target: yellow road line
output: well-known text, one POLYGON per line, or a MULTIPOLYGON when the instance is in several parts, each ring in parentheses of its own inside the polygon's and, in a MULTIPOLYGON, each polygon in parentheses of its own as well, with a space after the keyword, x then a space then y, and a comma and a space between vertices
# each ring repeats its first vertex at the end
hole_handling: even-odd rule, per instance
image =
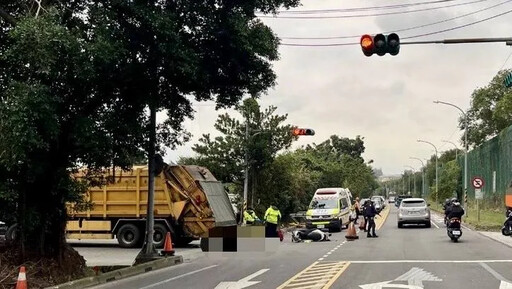
POLYGON ((383 216, 377 219, 376 220, 376 229, 378 230, 382 227, 386 220, 390 212, 390 205, 388 205, 384 210, 383 216))
POLYGON ((330 262, 326 263, 317 261, 312 264, 282 284, 276 289, 289 289, 308 288, 327 289, 337 280, 350 264, 351 263, 342 261, 336 262, 330 262))
POLYGON ((322 289, 327 289, 331 287, 334 282, 338 279, 345 270, 349 267, 350 263, 351 262, 346 262, 344 265, 337 273, 322 289))

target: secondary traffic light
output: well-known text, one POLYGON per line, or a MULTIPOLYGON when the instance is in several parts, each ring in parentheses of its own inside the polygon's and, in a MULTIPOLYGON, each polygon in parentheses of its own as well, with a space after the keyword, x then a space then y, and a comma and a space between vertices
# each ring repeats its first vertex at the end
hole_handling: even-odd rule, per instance
POLYGON ((313 129, 305 128, 295 128, 292 130, 292 134, 295 136, 300 136, 304 135, 313 136, 315 133, 313 129))
POLYGON ((400 44, 400 38, 396 33, 392 33, 388 35, 381 34, 377 34, 373 36, 366 34, 361 37, 360 42, 361 47, 364 54, 369 57, 375 54, 382 56, 388 53, 393 56, 399 54, 400 44))
POLYGON ((509 73, 509 74, 505 76, 505 80, 504 81, 505 87, 509 88, 512 87, 512 73, 509 73))

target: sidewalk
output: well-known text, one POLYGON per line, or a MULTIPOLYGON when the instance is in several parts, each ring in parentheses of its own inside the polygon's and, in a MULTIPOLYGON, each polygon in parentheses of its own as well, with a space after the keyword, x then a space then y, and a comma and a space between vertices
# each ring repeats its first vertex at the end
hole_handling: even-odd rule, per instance
POLYGON ((512 247, 512 237, 508 236, 504 236, 501 232, 490 232, 480 231, 477 233, 479 233, 489 238, 504 244, 510 247, 512 247))

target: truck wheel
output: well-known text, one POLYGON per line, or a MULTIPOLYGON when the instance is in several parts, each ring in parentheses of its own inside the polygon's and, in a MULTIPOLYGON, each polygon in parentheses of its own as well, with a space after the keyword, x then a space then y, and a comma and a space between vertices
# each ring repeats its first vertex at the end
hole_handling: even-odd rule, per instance
MULTIPOLYGON (((166 233, 167 235, 168 230, 164 225, 160 224, 155 224, 154 226, 154 230, 153 241, 156 248, 163 248, 165 243, 166 233)), ((171 241, 174 243, 172 236, 171 236, 171 241)))
POLYGON ((18 224, 14 224, 8 228, 5 234, 5 238, 7 242, 8 243, 16 242, 19 236, 18 231, 18 224))
POLYGON ((136 247, 140 240, 140 232, 139 228, 132 224, 126 224, 122 226, 121 227, 117 234, 117 239, 120 246, 124 248, 132 248, 136 247))

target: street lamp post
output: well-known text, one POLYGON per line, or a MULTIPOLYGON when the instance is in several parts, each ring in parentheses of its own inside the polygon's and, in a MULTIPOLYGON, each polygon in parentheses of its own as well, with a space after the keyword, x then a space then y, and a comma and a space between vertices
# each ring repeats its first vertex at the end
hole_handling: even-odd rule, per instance
POLYGON ((451 103, 436 100, 438 101, 434 101, 434 103, 438 104, 442 104, 446 105, 451 106, 459 110, 464 117, 465 128, 464 135, 465 156, 464 159, 464 196, 461 197, 464 199, 463 206, 466 210, 466 217, 468 216, 467 209, 466 199, 465 196, 467 195, 468 181, 468 164, 467 160, 468 152, 468 117, 466 113, 459 107, 451 103))
POLYGON ((422 197, 425 197, 425 166, 423 161, 419 158, 414 157, 410 157, 410 159, 412 159, 420 161, 422 165, 422 197))
POLYGON ((455 158, 457 161, 458 157, 458 150, 459 150, 457 145, 453 142, 445 140, 442 140, 442 142, 449 143, 451 144, 455 147, 456 151, 455 149, 456 154, 456 158, 455 158))
POLYGON ((413 192, 415 196, 416 193, 416 185, 415 170, 412 166, 405 166, 408 168, 412 169, 413 175, 413 192))
POLYGON ((423 140, 418 140, 416 141, 421 142, 429 144, 434 147, 435 151, 435 164, 436 178, 435 176, 436 182, 436 204, 438 201, 438 152, 437 148, 433 143, 423 140))

